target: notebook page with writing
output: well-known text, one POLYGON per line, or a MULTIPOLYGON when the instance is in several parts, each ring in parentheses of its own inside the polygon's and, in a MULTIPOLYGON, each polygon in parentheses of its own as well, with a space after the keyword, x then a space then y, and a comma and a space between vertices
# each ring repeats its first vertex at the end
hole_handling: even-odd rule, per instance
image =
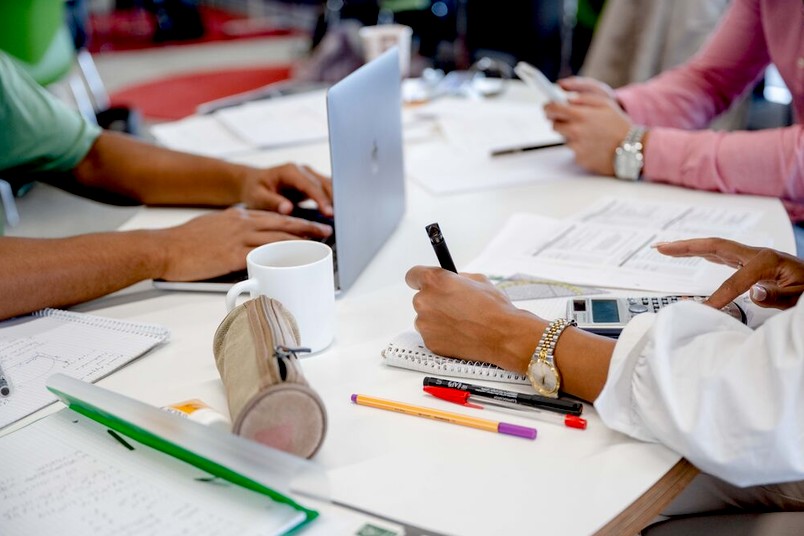
POLYGON ((393 339, 382 352, 383 362, 388 365, 433 374, 470 379, 495 381, 509 383, 530 384, 526 376, 509 371, 503 369, 487 363, 463 360, 445 357, 433 353, 426 348, 420 335, 416 331, 404 332, 393 339))
POLYGON ((92 535, 125 534, 192 534, 196 536, 212 536, 222 534, 261 536, 286 533, 304 522, 303 513, 259 494, 214 478, 204 471, 129 439, 130 450, 105 431, 106 427, 72 411, 64 410, 0 439, 0 489, 0 513, 4 536, 22 536, 54 533, 92 535))
POLYGON ((0 399, 0 427, 10 424, 56 401, 56 397, 45 388, 45 381, 50 375, 59 372, 91 383, 115 371, 167 339, 169 332, 160 326, 122 321, 98 316, 51 309, 45 309, 34 314, 0 322, 0 361, 11 388, 11 395, 0 399))

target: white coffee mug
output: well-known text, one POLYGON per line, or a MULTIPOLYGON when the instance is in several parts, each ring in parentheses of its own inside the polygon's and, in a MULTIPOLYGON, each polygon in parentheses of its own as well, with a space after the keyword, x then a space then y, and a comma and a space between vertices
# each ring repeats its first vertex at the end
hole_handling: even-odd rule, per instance
POLYGON ((335 321, 334 280, 332 251, 329 246, 319 242, 303 240, 291 240, 267 244, 254 249, 247 256, 246 261, 249 278, 236 284, 226 293, 226 306, 228 311, 234 310, 238 295, 248 292, 252 298, 265 295, 281 302, 295 317, 300 332, 301 346, 310 348, 313 353, 326 348, 334 339, 335 321))
POLYGON ((367 26, 360 28, 359 33, 363 48, 364 60, 368 62, 374 59, 393 46, 399 46, 399 53, 400 71, 403 79, 409 76, 411 53, 412 31, 410 27, 398 24, 384 24, 373 26, 367 26))

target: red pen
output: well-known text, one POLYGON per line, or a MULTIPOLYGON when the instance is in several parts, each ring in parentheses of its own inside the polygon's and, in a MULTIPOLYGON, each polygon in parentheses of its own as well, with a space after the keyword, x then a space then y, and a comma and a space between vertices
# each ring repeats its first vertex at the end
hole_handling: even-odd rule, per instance
POLYGON ((471 402, 473 400, 480 400, 489 405, 517 410, 537 419, 555 423, 562 424, 567 427, 584 430, 586 429, 587 423, 586 419, 576 416, 556 413, 547 411, 543 411, 533 407, 520 405, 487 398, 477 395, 472 395, 466 391, 448 388, 449 387, 425 386, 422 389, 427 393, 437 398, 468 407, 479 409, 484 409, 484 406, 471 402))

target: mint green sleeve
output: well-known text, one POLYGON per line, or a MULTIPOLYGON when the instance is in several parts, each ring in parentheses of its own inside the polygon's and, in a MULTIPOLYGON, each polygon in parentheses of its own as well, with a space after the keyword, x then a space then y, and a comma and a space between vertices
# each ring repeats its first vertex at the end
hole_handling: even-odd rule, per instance
POLYGON ((84 158, 101 132, 98 126, 89 123, 79 114, 51 95, 34 81, 7 55, 0 52, 0 175, 8 171, 16 175, 52 171, 70 171, 84 158))

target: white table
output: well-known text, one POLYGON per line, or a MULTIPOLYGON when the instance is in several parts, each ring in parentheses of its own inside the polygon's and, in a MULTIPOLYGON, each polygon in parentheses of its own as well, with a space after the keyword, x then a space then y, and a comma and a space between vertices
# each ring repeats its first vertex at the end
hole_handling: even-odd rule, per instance
MULTIPOLYGON (((424 230, 425 225, 437 220, 446 231, 452 254, 459 268, 475 257, 513 211, 531 211, 557 217, 570 215, 605 195, 749 208, 762 213, 758 229, 773 238, 774 248, 794 251, 792 231, 782 205, 775 199, 705 193, 646 183, 629 183, 589 176, 578 170, 575 177, 510 188, 436 197, 409 180, 407 211, 401 224, 351 290, 337 300, 337 336, 331 348, 303 360, 305 375, 325 401, 330 419, 327 439, 315 459, 328 470, 333 499, 438 533, 469 535, 537 533, 573 535, 597 532, 650 490, 657 505, 665 504, 696 473, 675 453, 659 445, 642 443, 606 429, 590 405, 585 410, 589 430, 577 431, 538 422, 539 439, 530 441, 352 405, 349 395, 359 393, 451 410, 456 406, 424 397, 420 386, 424 374, 383 366, 379 353, 393 336, 412 327, 411 291, 404 284, 404 274, 412 265, 436 263, 424 230), (653 486, 675 467, 658 488, 653 486)), ((226 410, 225 396, 212 358, 212 335, 225 313, 223 295, 158 291, 145 282, 119 293, 75 308, 115 318, 162 323, 172 331, 171 342, 102 381, 98 384, 157 406, 191 398, 201 398, 214 407, 226 410)), ((239 160, 262 166, 298 159, 327 172, 329 159, 325 143, 250 155, 239 160)), ((191 217, 197 211, 177 209, 142 209, 124 228, 162 226, 191 217)), ((629 510, 609 532, 636 531, 654 511, 634 518, 629 510)), ((507 421, 533 425, 533 421, 506 416, 507 421)))

